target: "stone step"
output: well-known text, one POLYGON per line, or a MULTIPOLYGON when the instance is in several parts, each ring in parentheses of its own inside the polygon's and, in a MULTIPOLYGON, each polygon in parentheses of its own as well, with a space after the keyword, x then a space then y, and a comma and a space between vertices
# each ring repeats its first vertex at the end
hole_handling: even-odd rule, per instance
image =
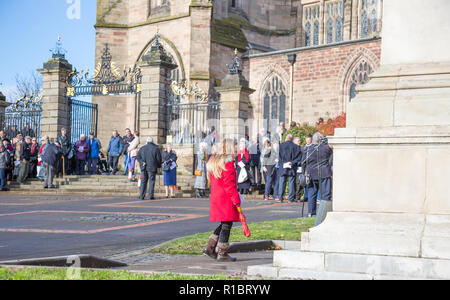
POLYGON ((325 257, 324 253, 316 252, 311 252, 295 250, 286 250, 284 251, 276 251, 274 254, 273 266, 278 267, 307 269, 318 270, 323 270, 325 267, 324 263, 325 257))
POLYGON ((450 260, 446 259, 415 257, 391 256, 361 254, 339 253, 319 252, 292 250, 274 251, 273 264, 258 268, 249 268, 249 272, 253 275, 268 276, 272 278, 315 279, 442 279, 446 280, 450 279, 450 260))
MULTIPOLYGON (((39 190, 22 190, 18 191, 14 190, 10 190, 9 192, 2 192, 2 195, 7 194, 16 195, 19 191, 21 195, 28 196, 53 196, 57 195, 86 196, 98 196, 105 197, 103 196, 126 197, 134 197, 139 198, 139 191, 133 192, 121 192, 101 191, 89 192, 76 190, 72 191, 57 189, 47 190, 41 189, 39 190)), ((188 193, 175 193, 176 198, 190 198, 194 196, 188 193)), ((155 193, 155 198, 165 198, 165 193, 155 193)))
MULTIPOLYGON (((112 193, 119 192, 131 193, 138 192, 139 188, 136 186, 118 187, 120 186, 84 186, 62 185, 55 185, 58 190, 71 192, 75 191, 86 192, 90 192, 88 193, 99 191, 112 193)), ((35 191, 43 189, 42 184, 38 185, 25 185, 19 186, 13 185, 9 187, 11 191, 19 192, 20 193, 28 191, 35 191)), ((178 189, 178 193, 184 193, 193 194, 195 190, 189 189, 178 189)), ((164 190, 164 187, 155 186, 155 190, 164 190)))
POLYGON ((267 279, 291 279, 314 280, 363 280, 384 279, 382 278, 373 278, 375 277, 370 275, 364 274, 350 273, 336 272, 330 272, 310 270, 297 269, 293 268, 283 268, 275 267, 270 264, 265 265, 259 265, 249 266, 247 270, 247 275, 254 277, 261 277, 267 279))

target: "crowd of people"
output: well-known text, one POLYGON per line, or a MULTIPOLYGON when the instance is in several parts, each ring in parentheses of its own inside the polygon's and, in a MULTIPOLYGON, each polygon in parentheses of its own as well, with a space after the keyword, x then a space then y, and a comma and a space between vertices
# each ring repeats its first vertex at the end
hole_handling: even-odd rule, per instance
POLYGON ((282 202, 288 183, 288 202, 295 202, 301 188, 308 189, 305 193, 308 203, 309 217, 315 215, 318 194, 320 191, 320 200, 331 201, 332 150, 323 136, 318 132, 306 138, 306 145, 302 147, 300 138, 295 138, 290 134, 286 134, 282 123, 272 138, 263 129, 249 144, 248 139, 242 139, 237 143, 229 138, 212 146, 212 152, 206 167, 211 185, 210 206, 210 222, 221 222, 210 236, 203 253, 213 259, 223 262, 233 262, 237 259, 229 255, 229 239, 233 222, 241 222, 241 205, 243 197, 251 186, 259 186, 264 178, 265 184, 265 199, 269 201, 269 197, 272 192, 275 199, 282 202))
MULTIPOLYGON (((39 142, 27 123, 23 131, 26 137, 13 126, 6 132, 0 130, 0 137, 2 144, 0 148, 0 190, 7 190, 6 185, 7 180, 15 180, 21 185, 29 178, 40 178, 44 183, 44 188, 54 188, 53 178, 66 175, 117 175, 119 171, 119 161, 122 156, 124 169, 122 175, 127 175, 129 180, 137 181, 136 163, 140 163, 141 187, 140 199, 144 199, 148 188, 149 199, 154 199, 154 187, 158 168, 163 170, 166 197, 173 197, 177 186, 177 155, 170 144, 162 151, 149 139, 144 147, 140 148, 140 136, 138 131, 125 130, 123 138, 117 130, 113 131, 107 148, 103 149, 102 144, 92 131, 87 137, 83 133, 73 145, 66 129, 62 128, 55 142, 51 143, 45 135, 39 142), (10 135, 15 135, 11 140, 10 135)), ((308 216, 316 216, 316 203, 318 198, 331 201, 332 150, 320 133, 306 136, 306 144, 302 147, 300 138, 287 134, 284 123, 281 123, 272 135, 264 129, 251 138, 243 138, 235 145, 236 149, 233 165, 236 171, 237 191, 244 196, 252 190, 257 190, 264 194, 264 199, 282 202, 286 200, 291 203, 301 201, 308 202, 308 216)), ((219 136, 212 129, 200 144, 194 159, 194 167, 196 198, 207 197, 210 183, 206 166, 217 150, 219 136)))
MULTIPOLYGON (((55 188, 53 181, 54 177, 61 177, 67 175, 125 175, 132 181, 137 181, 136 167, 140 143, 139 131, 132 133, 130 129, 126 129, 123 138, 117 130, 113 131, 107 148, 103 149, 102 144, 92 131, 88 136, 81 134, 79 139, 73 145, 66 129, 62 128, 54 143, 50 142, 48 136, 43 136, 39 142, 27 125, 23 131, 34 136, 25 136, 13 126, 7 131, 0 131, 0 139, 2 144, 0 148, 0 190, 7 191, 6 182, 15 180, 20 184, 24 183, 30 178, 37 178, 43 181, 43 188, 55 188), (124 169, 123 173, 119 173, 119 161, 122 156, 124 169)), ((162 153, 161 160, 157 168, 163 168, 166 197, 174 197, 174 191, 176 187, 177 157, 170 143, 162 153)), ((146 171, 141 169, 142 177, 146 180, 146 171)))
MULTIPOLYGON (((265 200, 273 200, 279 202, 287 201, 291 203, 301 201, 308 202, 308 216, 315 216, 317 199, 331 201, 332 151, 326 139, 318 132, 313 135, 308 135, 304 145, 299 137, 294 137, 290 134, 285 134, 287 130, 284 123, 280 123, 275 132, 271 134, 262 128, 257 135, 253 136, 250 141, 248 137, 240 140, 236 147, 237 154, 234 160, 234 166, 236 170, 238 192, 243 195, 248 194, 251 189, 263 192, 265 200)), ((200 145, 200 150, 196 157, 197 167, 195 171, 197 178, 202 184, 201 186, 195 185, 197 192, 197 197, 202 197, 205 193, 207 178, 202 178, 202 174, 206 174, 206 164, 210 156, 214 155, 216 145, 210 145, 205 142, 200 145), (209 156, 204 153, 208 147, 212 150, 209 156)), ((291 128, 298 125, 293 121, 291 128)))
MULTIPOLYGON (((244 138, 235 144, 236 154, 233 158, 233 167, 236 171, 237 191, 242 195, 249 194, 251 189, 263 192, 265 201, 273 200, 281 203, 286 200, 290 203, 301 201, 308 202, 308 213, 309 217, 317 215, 316 206, 318 199, 327 201, 331 201, 332 150, 327 141, 319 132, 306 136, 306 144, 302 146, 300 138, 287 134, 282 122, 272 137, 264 128, 250 140, 244 138)), ((144 168, 142 172, 143 179, 141 187, 140 199, 144 199, 148 188, 148 199, 154 199, 154 190, 155 180, 158 168, 162 168, 164 175, 164 184, 166 188, 166 197, 173 196, 173 189, 176 185, 177 154, 173 151, 171 143, 167 145, 167 149, 161 153, 150 137, 145 146, 138 152, 137 159, 144 168)), ((208 135, 200 144, 194 160, 195 189, 197 198, 207 197, 207 191, 210 185, 207 167, 208 163, 218 150, 217 136, 208 135)), ((291 123, 291 127, 297 125, 291 123)))

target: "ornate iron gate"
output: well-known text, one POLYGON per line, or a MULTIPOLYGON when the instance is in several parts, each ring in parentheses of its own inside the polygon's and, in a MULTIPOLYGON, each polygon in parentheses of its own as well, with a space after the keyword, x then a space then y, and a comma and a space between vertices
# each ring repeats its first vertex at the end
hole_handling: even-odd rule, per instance
POLYGON ((219 131, 220 113, 220 101, 211 99, 210 101, 194 103, 167 103, 168 119, 168 131, 172 138, 174 144, 197 144, 203 140, 211 131, 219 131))
POLYGON ((0 127, 6 134, 9 139, 13 139, 20 133, 25 136, 35 137, 40 139, 41 135, 42 98, 43 97, 36 97, 32 96, 25 96, 17 101, 16 103, 7 107, 4 116, 0 113, 0 127))
POLYGON ((140 94, 142 90, 142 76, 140 68, 136 66, 132 68, 125 68, 121 70, 114 65, 108 44, 106 44, 101 57, 101 61, 97 65, 92 76, 90 74, 88 69, 79 73, 76 69, 67 76, 66 81, 67 86, 66 93, 70 107, 71 133, 72 142, 77 141, 82 133, 86 135, 92 132, 97 134, 98 114, 98 104, 77 100, 73 97, 86 96, 105 96, 131 94, 140 94))
POLYGON ((172 140, 173 144, 197 144, 204 140, 207 134, 214 131, 217 133, 220 129, 220 94, 216 94, 208 97, 206 93, 196 85, 190 88, 187 87, 185 82, 178 83, 169 78, 166 91, 168 101, 166 105, 167 109, 167 129, 168 135, 172 136, 172 140))
POLYGON ((69 99, 70 110, 71 132, 70 134, 72 143, 73 145, 79 138, 81 134, 87 135, 93 131, 97 136, 98 109, 98 104, 91 103, 70 98, 69 99))

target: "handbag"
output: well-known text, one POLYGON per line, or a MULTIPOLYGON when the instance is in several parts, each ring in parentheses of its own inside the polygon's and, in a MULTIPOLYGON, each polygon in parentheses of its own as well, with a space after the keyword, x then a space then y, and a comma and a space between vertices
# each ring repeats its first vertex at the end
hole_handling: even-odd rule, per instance
POLYGON ((306 187, 312 187, 312 183, 311 176, 308 174, 306 174, 305 179, 306 187))
POLYGON ((197 170, 197 168, 194 172, 194 175, 197 176, 202 176, 203 173, 202 170, 197 170))
POLYGON ((169 172, 171 170, 170 166, 170 164, 171 166, 170 161, 165 161, 162 166, 162 170, 165 172, 169 172))
POLYGON ((302 187, 306 187, 307 185, 307 177, 302 173, 301 173, 298 175, 299 177, 298 176, 299 180, 299 185, 302 187))
POLYGON ((247 182, 248 176, 247 172, 245 168, 241 168, 238 179, 238 183, 244 183, 246 180, 247 182))

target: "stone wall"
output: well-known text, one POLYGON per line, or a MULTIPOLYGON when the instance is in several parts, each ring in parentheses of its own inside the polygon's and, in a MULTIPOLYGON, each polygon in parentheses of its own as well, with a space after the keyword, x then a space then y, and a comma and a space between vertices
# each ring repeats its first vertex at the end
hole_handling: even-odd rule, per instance
MULTIPOLYGON (((350 87, 348 77, 361 59, 366 59, 372 66, 374 70, 378 69, 381 49, 381 39, 376 39, 362 41, 346 42, 336 46, 324 46, 312 48, 302 48, 292 52, 297 53, 297 61, 294 68, 294 93, 293 116, 294 121, 313 123, 320 117, 332 118, 346 111, 346 104, 349 100, 348 91, 350 87)), ((263 91, 266 79, 275 73, 281 78, 285 86, 289 87, 290 64, 287 59, 287 53, 279 54, 274 53, 270 55, 250 56, 248 63, 250 70, 249 78, 250 88, 257 90, 250 98, 253 109, 253 114, 257 120, 261 120, 263 116, 263 91)), ((289 97, 287 98, 286 115, 288 115, 289 107, 289 97)), ((257 128, 252 128, 255 133, 257 128)))

